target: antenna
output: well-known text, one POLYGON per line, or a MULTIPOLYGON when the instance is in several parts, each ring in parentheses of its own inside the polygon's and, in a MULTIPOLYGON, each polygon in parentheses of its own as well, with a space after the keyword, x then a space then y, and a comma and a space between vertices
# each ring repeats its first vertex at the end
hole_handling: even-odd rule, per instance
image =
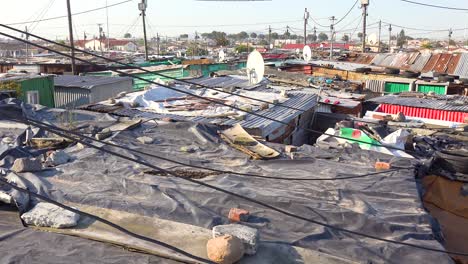
POLYGON ((307 62, 309 62, 311 60, 312 56, 312 52, 310 46, 306 45, 305 47, 304 45, 303 52, 303 59, 307 62))
POLYGON ((225 58, 225 54, 224 50, 220 50, 218 56, 219 63, 220 62, 224 62, 225 58))
POLYGON ((265 71, 265 67, 264 60, 261 54, 256 50, 254 50, 254 51, 250 53, 248 57, 246 69, 247 69, 247 76, 249 80, 250 84, 256 84, 260 83, 263 79, 265 71))

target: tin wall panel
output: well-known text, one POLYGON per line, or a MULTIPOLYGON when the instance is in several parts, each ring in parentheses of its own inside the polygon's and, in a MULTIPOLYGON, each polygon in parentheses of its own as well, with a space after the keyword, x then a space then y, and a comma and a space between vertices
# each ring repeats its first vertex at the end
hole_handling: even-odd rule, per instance
POLYGON ((468 113, 460 112, 456 112, 441 110, 422 108, 420 108, 405 106, 382 104, 379 109, 381 112, 389 114, 396 114, 400 112, 407 116, 439 120, 454 122, 463 123, 466 117, 468 117, 468 113))
POLYGON ((422 71, 424 73, 428 72, 433 71, 433 70, 437 63, 441 55, 442 54, 433 54, 429 60, 424 67, 422 71))
POLYGON ((384 93, 385 85, 385 81, 383 80, 366 80, 365 87, 367 89, 377 93, 384 93))

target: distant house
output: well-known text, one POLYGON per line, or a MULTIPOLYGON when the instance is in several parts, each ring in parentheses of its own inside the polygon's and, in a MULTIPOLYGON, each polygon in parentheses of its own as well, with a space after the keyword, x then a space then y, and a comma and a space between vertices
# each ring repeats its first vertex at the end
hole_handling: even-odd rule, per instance
POLYGON ((421 40, 414 39, 412 40, 408 40, 407 43, 407 48, 410 49, 420 49, 423 43, 421 40))
POLYGON ((103 101, 116 96, 122 92, 132 92, 133 79, 129 77, 114 77, 92 76, 80 76, 64 75, 55 77, 55 107, 60 108, 75 108, 84 105, 103 101))
POLYGON ((127 39, 93 39, 89 40, 79 40, 75 42, 76 46, 82 49, 97 51, 115 51, 136 52, 138 49, 138 45, 134 41, 127 39))

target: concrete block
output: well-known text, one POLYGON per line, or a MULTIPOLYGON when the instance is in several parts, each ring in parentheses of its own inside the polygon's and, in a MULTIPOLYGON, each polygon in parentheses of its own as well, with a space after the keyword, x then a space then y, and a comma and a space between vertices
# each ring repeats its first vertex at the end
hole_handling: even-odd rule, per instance
POLYGON ((210 239, 207 243, 207 254, 208 258, 216 263, 225 264, 232 264, 237 262, 243 258, 245 250, 242 241, 238 238, 234 236, 229 235, 225 235, 216 238, 210 239))
POLYGON ((71 227, 76 226, 78 222, 80 217, 78 214, 68 211, 57 206, 49 203, 42 202, 37 204, 34 208, 26 213, 24 213, 21 217, 25 222, 26 224, 31 225, 42 227, 63 228, 71 227))
POLYGON ((229 225, 221 225, 213 227, 213 238, 219 237, 225 235, 230 235, 234 236, 238 238, 243 242, 245 249, 245 253, 249 255, 254 255, 257 251, 258 246, 259 234, 258 230, 250 227, 236 224, 229 225))
POLYGON ((22 158, 18 158, 20 159, 16 159, 11 169, 13 171, 18 173, 25 172, 32 172, 41 171, 42 169, 42 164, 40 160, 38 159, 22 158))

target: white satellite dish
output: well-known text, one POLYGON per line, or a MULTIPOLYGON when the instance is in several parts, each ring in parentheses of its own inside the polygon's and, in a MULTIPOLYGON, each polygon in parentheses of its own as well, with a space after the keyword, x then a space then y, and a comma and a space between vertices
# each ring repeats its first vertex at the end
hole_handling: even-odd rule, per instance
POLYGON ((296 49, 296 51, 295 51, 298 56, 300 53, 300 49, 296 49))
POLYGON ((219 62, 224 62, 225 58, 225 52, 222 50, 221 50, 218 55, 219 62))
POLYGON ((308 45, 304 46, 303 53, 303 59, 307 62, 309 62, 312 58, 312 52, 310 46, 306 46, 308 45))
POLYGON ((274 46, 273 44, 270 44, 270 48, 271 50, 275 47, 274 46))
POLYGON ((264 75, 265 71, 265 67, 264 60, 261 54, 256 50, 255 50, 249 54, 246 67, 247 71, 247 76, 249 80, 250 84, 257 84, 263 80, 264 75))

